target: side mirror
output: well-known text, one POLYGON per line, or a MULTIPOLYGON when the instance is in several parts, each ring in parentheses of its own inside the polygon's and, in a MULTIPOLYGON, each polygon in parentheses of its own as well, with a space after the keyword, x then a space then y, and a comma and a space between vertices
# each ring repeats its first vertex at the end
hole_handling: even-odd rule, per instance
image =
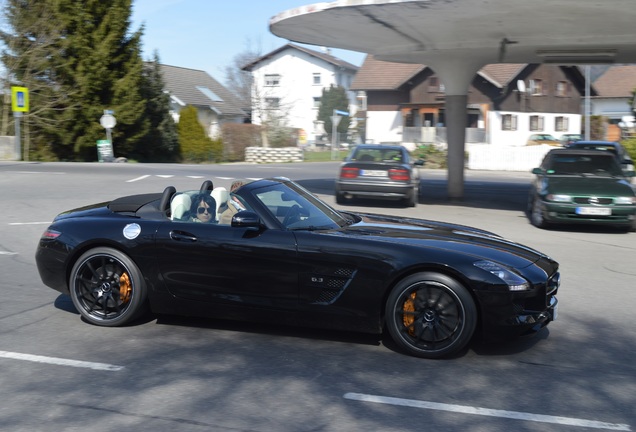
POLYGON ((231 227, 242 228, 251 228, 260 229, 262 225, 259 216, 255 213, 247 211, 238 211, 232 218, 231 223, 231 227))
POLYGON ((540 168, 533 168, 531 172, 534 174, 540 175, 544 174, 543 170, 540 168))
POLYGON ((415 167, 416 166, 423 166, 425 162, 423 159, 419 159, 414 162, 415 167))

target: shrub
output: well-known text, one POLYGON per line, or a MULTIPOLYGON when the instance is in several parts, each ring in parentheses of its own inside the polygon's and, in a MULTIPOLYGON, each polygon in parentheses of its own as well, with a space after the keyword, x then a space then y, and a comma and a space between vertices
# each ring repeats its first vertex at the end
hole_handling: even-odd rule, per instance
POLYGON ((625 140, 621 141, 621 143, 628 153, 632 159, 636 161, 636 138, 630 138, 625 140))
POLYGON ((248 147, 258 147, 262 146, 261 137, 261 126, 252 124, 226 123, 221 126, 221 131, 223 144, 224 160, 230 162, 245 161, 245 149, 248 147))

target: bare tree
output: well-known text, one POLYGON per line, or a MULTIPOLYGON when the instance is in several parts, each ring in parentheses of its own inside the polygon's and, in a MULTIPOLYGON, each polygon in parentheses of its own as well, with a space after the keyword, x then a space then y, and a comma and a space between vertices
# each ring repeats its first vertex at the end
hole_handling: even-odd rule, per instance
POLYGON ((243 109, 247 112, 251 112, 252 106, 252 73, 243 69, 243 68, 261 57, 262 53, 259 41, 254 48, 249 38, 246 42, 246 46, 245 50, 235 55, 231 64, 225 67, 225 73, 226 77, 225 82, 226 87, 236 95, 241 101, 243 109))

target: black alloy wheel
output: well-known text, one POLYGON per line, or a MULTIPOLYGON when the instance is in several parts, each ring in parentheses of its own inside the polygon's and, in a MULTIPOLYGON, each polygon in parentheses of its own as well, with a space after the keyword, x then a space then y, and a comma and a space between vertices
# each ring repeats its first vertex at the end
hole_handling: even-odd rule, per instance
POLYGON ((405 352, 414 356, 431 359, 445 357, 455 354, 467 346, 476 328, 477 322, 477 310, 474 300, 465 287, 455 280, 443 274, 432 272, 423 272, 409 276, 396 285, 390 294, 387 301, 385 313, 387 329, 395 343, 405 352))
POLYGON ((76 262, 71 272, 69 285, 72 300, 75 306, 84 319, 95 325, 111 327, 124 325, 139 317, 146 307, 146 287, 141 273, 136 265, 128 256, 117 250, 106 247, 99 247, 90 250, 83 254, 76 262))

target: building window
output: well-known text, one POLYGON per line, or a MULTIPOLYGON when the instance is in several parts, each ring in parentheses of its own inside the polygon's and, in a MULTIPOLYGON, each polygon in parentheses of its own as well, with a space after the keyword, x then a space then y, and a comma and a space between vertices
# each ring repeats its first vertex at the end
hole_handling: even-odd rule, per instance
POLYGON ((544 118, 543 116, 533 115, 534 116, 530 116, 530 122, 529 127, 530 131, 543 131, 544 129, 544 118))
POLYGON ((517 129, 517 115, 506 114, 502 116, 502 130, 507 131, 516 131, 517 129))
POLYGON ((556 96, 561 97, 567 97, 569 94, 569 83, 565 81, 558 81, 556 85, 556 96))
POLYGON ((569 118, 562 116, 557 116, 555 119, 555 131, 562 132, 568 131, 569 127, 569 118))
POLYGON ((280 98, 265 98, 265 105, 266 109, 278 109, 280 106, 280 98))
POLYGON ((321 74, 319 73, 313 73, 313 85, 321 85, 321 74))
POLYGON ((529 81, 529 86, 530 94, 533 95, 543 95, 543 84, 542 80, 536 79, 534 79, 529 81))
POLYGON ((445 92, 445 88, 444 84, 440 82, 439 78, 435 76, 431 76, 429 79, 428 92, 437 93, 441 93, 445 92))
POLYGON ((266 74, 265 77, 265 86, 279 86, 280 84, 280 75, 278 74, 266 74))
POLYGON ((321 101, 321 97, 313 97, 313 108, 315 109, 319 109, 320 107, 321 101))

